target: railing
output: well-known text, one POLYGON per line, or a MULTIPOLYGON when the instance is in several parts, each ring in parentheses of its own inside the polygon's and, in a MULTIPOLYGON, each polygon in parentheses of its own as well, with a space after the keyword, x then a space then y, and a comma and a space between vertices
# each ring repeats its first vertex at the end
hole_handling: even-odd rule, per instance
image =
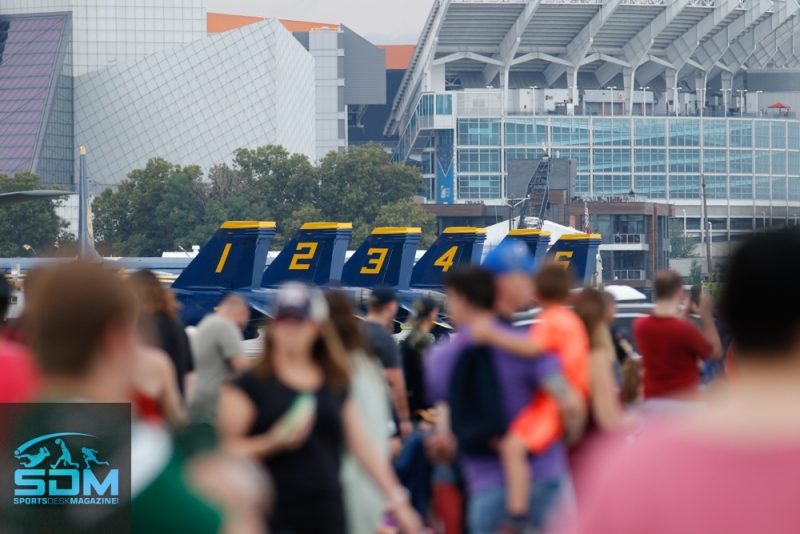
MULTIPOLYGON (((714 110, 706 110, 702 113, 702 117, 725 118, 750 118, 773 119, 797 119, 797 112, 773 112, 743 113, 730 111, 726 114, 724 111, 714 110)), ((668 113, 655 113, 648 109, 647 113, 643 115, 640 110, 640 103, 634 103, 634 110, 633 117, 642 117, 646 118, 651 117, 682 117, 701 118, 701 112, 681 113, 677 116, 674 112, 668 113)), ((539 116, 543 117, 548 116, 565 116, 564 112, 554 111, 539 111, 535 112, 530 109, 505 109, 506 116, 539 116)), ((581 107, 576 105, 573 114, 568 116, 615 118, 625 118, 630 116, 627 112, 623 113, 616 113, 612 114, 608 112, 602 114, 597 112, 589 111, 584 111, 581 107)))
POLYGON ((610 196, 606 197, 602 196, 598 197, 573 197, 571 202, 576 203, 635 203, 648 202, 648 197, 639 195, 627 195, 623 196, 610 196))
POLYGON ((614 281, 625 281, 642 280, 646 280, 646 272, 643 270, 614 270, 614 281))
POLYGON ((614 234, 614 244, 641 244, 646 243, 646 239, 645 235, 639 234, 614 234))

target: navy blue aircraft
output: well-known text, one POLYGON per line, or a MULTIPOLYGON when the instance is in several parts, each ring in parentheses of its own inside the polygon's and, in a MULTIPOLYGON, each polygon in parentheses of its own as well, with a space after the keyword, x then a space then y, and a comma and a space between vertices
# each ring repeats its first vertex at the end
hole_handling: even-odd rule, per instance
POLYGON ((534 256, 536 270, 547 260, 551 260, 569 270, 573 275, 576 287, 590 285, 595 271, 597 256, 601 239, 601 234, 564 234, 548 249, 550 238, 550 232, 533 229, 518 229, 510 231, 504 240, 516 240, 524 242, 534 256))

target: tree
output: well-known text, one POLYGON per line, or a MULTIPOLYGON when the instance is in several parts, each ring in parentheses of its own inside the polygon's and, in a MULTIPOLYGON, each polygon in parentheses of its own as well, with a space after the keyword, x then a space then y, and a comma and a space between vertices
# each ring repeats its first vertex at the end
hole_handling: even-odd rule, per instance
MULTIPOLYGON (((436 238, 437 230, 436 217, 425 212, 420 205, 410 199, 394 202, 383 207, 373 223, 377 227, 418 227, 422 229, 422 237, 418 246, 421 249, 426 249, 432 245, 436 238)), ((359 236, 354 236, 354 242, 359 243, 364 240, 359 236)), ((366 234, 362 237, 367 238, 366 234)))
POLYGON ((683 223, 681 219, 670 219, 670 236, 671 258, 688 258, 694 256, 694 250, 697 243, 693 238, 686 235, 684 231, 683 223))
MULTIPOLYGON (((30 245, 39 256, 56 255, 59 251, 60 245, 74 241, 74 236, 68 232, 69 224, 57 214, 56 208, 64 204, 62 199, 40 199, 0 207, 0 256, 9 257, 30 256, 29 252, 24 249, 23 245, 30 245)), ((0 193, 43 189, 38 175, 28 172, 18 172, 12 177, 0 173, 0 193)))
POLYGON ((696 285, 702 283, 702 267, 697 259, 693 259, 691 263, 689 274, 687 278, 687 283, 690 285, 696 285))

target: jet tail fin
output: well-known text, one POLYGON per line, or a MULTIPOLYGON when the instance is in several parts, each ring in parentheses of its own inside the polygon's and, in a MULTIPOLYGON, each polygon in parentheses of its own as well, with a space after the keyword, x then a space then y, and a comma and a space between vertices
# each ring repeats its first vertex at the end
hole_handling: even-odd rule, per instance
POLYGON ((561 236, 551 248, 546 256, 556 263, 571 271, 574 277, 576 285, 583 286, 591 284, 594 271, 601 238, 600 234, 566 234, 561 236))
POLYGON ((517 240, 526 244, 533 255, 535 259, 535 265, 536 271, 544 262, 546 257, 550 239, 550 232, 544 231, 537 229, 512 229, 503 240, 517 240))
POLYGON ((341 278, 346 253, 352 231, 352 223, 319 222, 315 223, 305 223, 265 271, 260 282, 260 287, 276 287, 287 281, 298 281, 316 285, 323 285, 332 280, 337 280, 341 278))
POLYGON ((413 267, 410 284, 412 288, 441 290, 443 277, 452 269, 462 265, 479 265, 486 236, 486 229, 473 227, 452 227, 444 230, 433 244, 413 267))
POLYGON ((386 227, 375 228, 344 266, 341 280, 343 285, 351 287, 365 287, 370 288, 380 285, 385 285, 405 289, 409 287, 411 279, 417 245, 421 236, 421 228, 399 228, 386 227))
POLYGON ((275 222, 239 221, 224 222, 211 239, 184 270, 171 286, 176 289, 218 288, 228 290, 257 286, 263 272, 271 242, 275 234, 275 222))

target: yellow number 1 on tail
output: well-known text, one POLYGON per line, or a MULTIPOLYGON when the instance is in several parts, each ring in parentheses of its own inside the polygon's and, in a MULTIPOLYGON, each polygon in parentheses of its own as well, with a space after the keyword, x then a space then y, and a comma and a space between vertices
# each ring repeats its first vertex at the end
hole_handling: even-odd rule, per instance
POLYGON ((442 267, 442 272, 448 272, 449 268, 453 266, 456 254, 458 250, 458 246, 453 246, 446 252, 435 261, 433 265, 435 266, 442 267))

